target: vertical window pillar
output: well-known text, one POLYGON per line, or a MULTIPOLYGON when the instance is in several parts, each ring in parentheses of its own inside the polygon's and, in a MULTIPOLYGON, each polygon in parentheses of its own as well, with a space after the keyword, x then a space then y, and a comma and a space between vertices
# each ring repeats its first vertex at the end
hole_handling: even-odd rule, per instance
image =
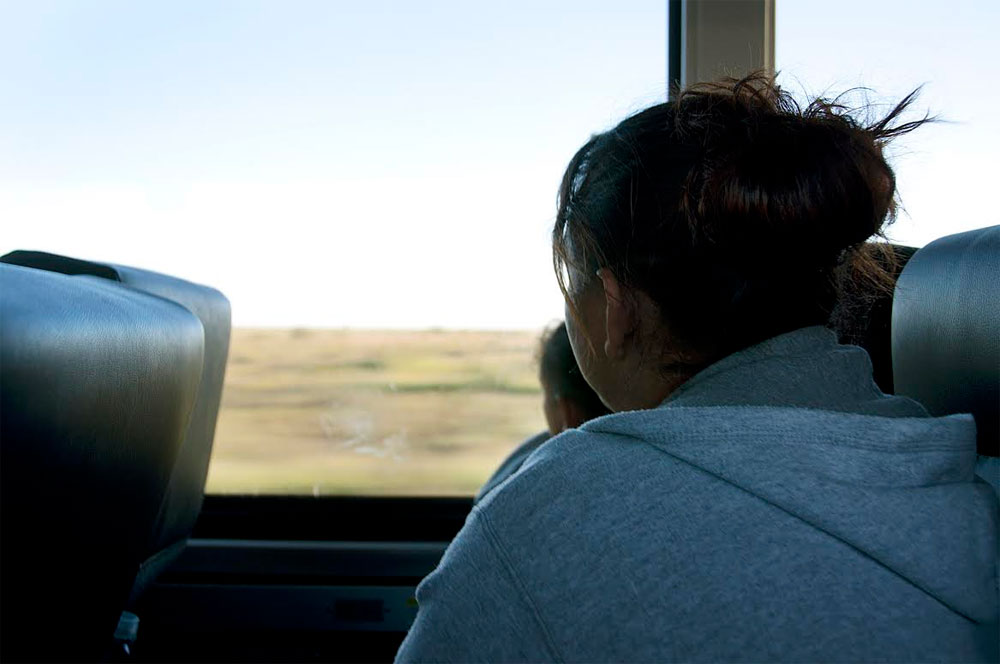
POLYGON ((670 81, 672 99, 676 86, 683 87, 699 82, 713 80, 723 76, 741 77, 754 70, 764 70, 773 74, 775 59, 775 0, 668 0, 668 77, 670 81))

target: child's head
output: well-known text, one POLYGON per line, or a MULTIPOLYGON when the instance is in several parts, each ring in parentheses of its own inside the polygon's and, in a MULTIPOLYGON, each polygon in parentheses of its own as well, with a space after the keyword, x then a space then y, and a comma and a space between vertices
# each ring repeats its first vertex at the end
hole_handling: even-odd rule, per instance
POLYGON ((544 395, 544 410, 550 433, 555 435, 566 429, 577 427, 589 420, 610 412, 586 382, 576 362, 568 337, 565 322, 557 326, 543 333, 539 350, 539 375, 544 395))

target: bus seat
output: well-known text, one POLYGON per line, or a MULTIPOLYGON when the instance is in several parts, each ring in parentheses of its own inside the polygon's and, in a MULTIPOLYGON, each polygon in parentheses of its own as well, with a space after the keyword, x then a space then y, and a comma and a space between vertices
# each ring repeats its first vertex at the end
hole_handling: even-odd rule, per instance
POLYGON ((139 569, 129 603, 134 604, 142 593, 182 550, 200 512, 221 399, 231 331, 231 309, 228 301, 218 290, 151 271, 114 264, 105 264, 34 251, 14 251, 0 258, 0 262, 22 265, 67 274, 86 274, 120 282, 134 289, 152 294, 180 304, 199 318, 204 330, 204 363, 194 411, 162 504, 149 549, 149 555, 139 569))
POLYGON ((974 414, 978 432, 977 446, 980 457, 980 473, 996 487, 996 460, 1000 437, 1000 279, 1000 225, 939 238, 915 253, 897 280, 892 316, 892 356, 896 392, 919 400, 934 415, 968 412, 974 414))
POLYGON ((203 361, 203 330, 199 319, 181 306, 101 278, 67 275, 0 263, 0 537, 4 543, 0 563, 0 658, 4 661, 83 661, 104 658, 157 518, 194 407, 203 361))

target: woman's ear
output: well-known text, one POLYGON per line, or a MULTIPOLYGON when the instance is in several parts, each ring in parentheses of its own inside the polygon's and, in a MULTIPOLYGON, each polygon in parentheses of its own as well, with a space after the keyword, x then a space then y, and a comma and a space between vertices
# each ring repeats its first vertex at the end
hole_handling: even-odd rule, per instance
POLYGON ((603 268, 597 271, 597 276, 601 279, 605 301, 605 338, 604 351, 606 356, 612 360, 621 360, 626 354, 626 341, 635 328, 635 312, 634 308, 626 296, 625 289, 610 269, 603 268))

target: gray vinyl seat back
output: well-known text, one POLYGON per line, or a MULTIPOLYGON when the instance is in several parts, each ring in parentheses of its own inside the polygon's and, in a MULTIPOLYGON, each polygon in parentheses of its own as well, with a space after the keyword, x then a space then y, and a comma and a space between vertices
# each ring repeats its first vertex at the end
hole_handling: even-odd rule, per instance
POLYGON ((997 457, 1000 440, 1000 225, 940 238, 917 251, 907 264, 897 281, 892 314, 892 343, 893 369, 896 392, 917 399, 933 414, 971 413, 975 418, 978 432, 977 447, 982 462, 997 457))
POLYGON ((133 603, 163 569, 180 553, 196 521, 202 505, 206 480, 221 399, 231 331, 231 309, 228 300, 216 289, 151 271, 115 264, 86 261, 41 252, 16 251, 1 257, 0 261, 30 266, 68 274, 85 274, 119 282, 132 289, 152 294, 179 304, 198 317, 204 330, 204 362, 194 410, 165 495, 148 549, 148 556, 139 570, 131 597, 133 603))
POLYGON ((203 328, 198 318, 180 305, 100 277, 68 275, 0 263, 0 538, 3 547, 0 559, 0 658, 4 661, 50 660, 83 661, 103 658, 143 558, 187 431, 199 387, 204 349, 203 328))
POLYGON ((188 429, 162 505, 150 549, 151 555, 140 569, 132 594, 133 601, 181 551, 194 526, 202 507, 207 476, 221 401, 231 333, 231 308, 228 299, 216 289, 158 273, 119 265, 110 265, 117 273, 121 282, 131 287, 177 302, 199 317, 204 330, 204 362, 196 401, 188 429))

